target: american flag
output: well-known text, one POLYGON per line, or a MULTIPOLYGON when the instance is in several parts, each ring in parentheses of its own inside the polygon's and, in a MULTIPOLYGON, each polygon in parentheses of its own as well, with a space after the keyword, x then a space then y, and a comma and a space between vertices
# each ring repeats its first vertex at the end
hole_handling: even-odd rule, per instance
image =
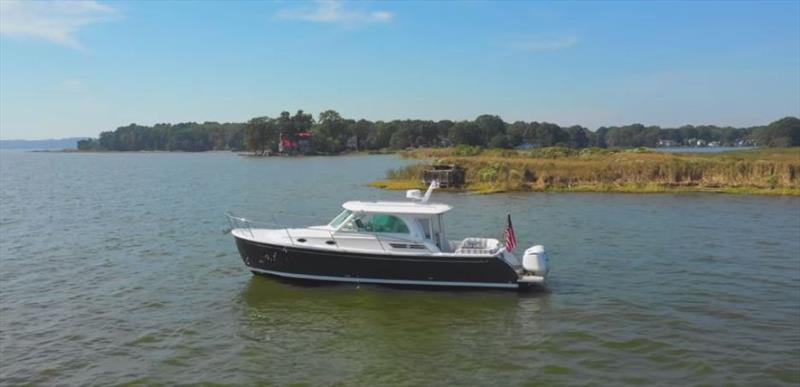
POLYGON ((517 243, 515 234, 511 220, 510 214, 507 215, 508 223, 504 233, 505 238, 506 250, 510 252, 516 247, 517 243))

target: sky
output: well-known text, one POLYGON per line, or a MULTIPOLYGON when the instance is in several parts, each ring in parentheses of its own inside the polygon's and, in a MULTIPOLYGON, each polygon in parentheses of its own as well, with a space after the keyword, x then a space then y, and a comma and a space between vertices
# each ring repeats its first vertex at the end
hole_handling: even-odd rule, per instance
POLYGON ((657 1, 586 2, 330 1, 175 1, 84 1, 50 2, 0 0, 0 139, 35 139, 88 136, 129 124, 196 121, 242 122, 256 116, 276 116, 283 110, 315 113, 332 108, 346 117, 379 120, 406 119, 472 119, 481 114, 497 114, 507 121, 544 121, 590 128, 638 123, 668 127, 689 124, 745 126, 762 125, 786 116, 800 116, 800 1, 719 2, 657 1))

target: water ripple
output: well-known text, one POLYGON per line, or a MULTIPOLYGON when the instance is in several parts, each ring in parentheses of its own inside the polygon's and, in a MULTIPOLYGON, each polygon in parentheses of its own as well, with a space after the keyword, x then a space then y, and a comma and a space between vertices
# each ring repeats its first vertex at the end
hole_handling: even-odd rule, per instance
POLYGON ((335 214, 341 203, 351 198, 388 199, 403 195, 369 188, 364 183, 405 162, 388 156, 254 160, 227 154, 45 154, 0 152, 0 384, 85 385, 263 384, 356 385, 720 385, 800 385, 800 203, 799 199, 712 195, 516 194, 489 196, 438 192, 436 198, 456 207, 447 224, 450 237, 500 232, 505 212, 513 213, 521 247, 543 242, 553 257, 554 272, 548 292, 528 293, 493 291, 425 291, 357 285, 314 286, 252 276, 242 267, 230 237, 222 234, 225 211, 256 215, 277 212, 304 197, 302 212, 323 221, 335 214))

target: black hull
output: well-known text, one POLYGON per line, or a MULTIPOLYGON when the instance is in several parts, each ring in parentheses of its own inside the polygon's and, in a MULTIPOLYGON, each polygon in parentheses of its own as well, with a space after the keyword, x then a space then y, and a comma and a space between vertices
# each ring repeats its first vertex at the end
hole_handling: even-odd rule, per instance
POLYGON ((290 279, 402 285, 476 287, 519 288, 517 273, 501 258, 492 256, 457 257, 406 256, 369 254, 290 247, 259 243, 236 237, 236 244, 244 263, 256 274, 272 275, 290 279))

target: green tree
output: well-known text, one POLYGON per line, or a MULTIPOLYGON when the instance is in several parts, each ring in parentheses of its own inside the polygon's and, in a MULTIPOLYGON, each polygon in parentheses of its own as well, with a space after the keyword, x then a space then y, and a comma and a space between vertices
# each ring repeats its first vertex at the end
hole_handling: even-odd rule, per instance
POLYGON ((800 120, 796 117, 785 117, 755 131, 755 136, 756 140, 760 146, 779 147, 800 146, 800 120))
POLYGON ((362 119, 361 120, 351 123, 348 131, 354 136, 355 140, 355 147, 356 151, 360 151, 362 142, 366 141, 370 131, 374 130, 372 122, 362 119))
POLYGON ((390 141, 390 148, 395 149, 404 149, 409 147, 413 144, 414 138, 412 130, 406 126, 401 126, 400 128, 392 133, 390 141))
POLYGON ((314 128, 314 143, 318 150, 331 153, 337 153, 341 152, 345 149, 348 125, 345 119, 343 119, 339 113, 333 110, 327 110, 319 114, 318 124, 314 128))
POLYGON ((245 130, 245 140, 248 149, 257 154, 264 155, 268 149, 273 150, 276 148, 278 139, 279 127, 277 120, 266 117, 257 117, 248 121, 245 130))
POLYGON ((509 148, 511 147, 509 138, 507 135, 503 134, 498 134, 493 137, 489 143, 489 147, 492 148, 509 148))
POLYGON ((458 122, 453 125, 450 130, 449 136, 453 143, 457 145, 461 144, 468 145, 483 145, 480 127, 472 121, 463 121, 462 122, 458 122))
POLYGON ((595 132, 595 139, 594 146, 605 148, 608 146, 606 140, 606 136, 609 129, 606 127, 599 127, 595 132))
POLYGON ((282 111, 278 117, 274 121, 274 125, 277 130, 279 134, 285 136, 290 139, 294 139, 296 131, 293 124, 291 114, 287 111, 282 111))
POLYGON ((569 134, 562 130, 558 125, 550 123, 540 123, 536 130, 536 137, 539 141, 540 145, 544 147, 557 146, 566 146, 569 141, 569 134))
POLYGON ((379 121, 374 124, 373 129, 368 135, 366 140, 368 149, 379 149, 388 148, 390 145, 390 141, 393 131, 397 129, 392 123, 388 123, 381 121, 379 121))
POLYGON ((316 124, 313 116, 298 109, 294 116, 283 110, 277 118, 257 117, 245 123, 195 122, 171 123, 158 123, 152 126, 132 124, 101 132, 98 138, 81 141, 78 149, 89 150, 135 151, 142 150, 197 151, 228 149, 237 150, 246 148, 258 153, 277 149, 280 133, 297 142, 297 132, 313 131, 311 152, 338 153, 350 148, 369 149, 462 145, 476 147, 511 147, 526 143, 548 146, 566 146, 577 148, 592 146, 621 148, 645 146, 654 147, 658 140, 669 140, 685 144, 690 138, 721 142, 726 145, 738 144, 742 141, 756 141, 762 146, 800 146, 800 120, 796 117, 786 117, 762 127, 737 128, 708 125, 694 126, 688 125, 677 128, 663 128, 638 124, 600 128, 594 132, 579 126, 562 128, 555 124, 518 121, 508 125, 497 115, 482 115, 471 121, 454 122, 446 120, 436 122, 429 120, 394 120, 390 122, 346 119, 334 110, 322 111, 316 124))
POLYGON ((313 127, 314 123, 314 119, 312 114, 307 114, 301 109, 296 112, 291 118, 291 122, 292 128, 295 133, 309 131, 313 127))
POLYGON ((482 144, 486 144, 498 135, 505 134, 506 128, 506 124, 499 116, 486 114, 479 116, 475 119, 475 123, 478 127, 480 132, 482 144))
POLYGON ((572 126, 566 129, 569 138, 568 143, 569 148, 582 148, 590 146, 590 135, 588 129, 575 125, 577 126, 572 126))
POLYGON ((509 140, 511 146, 517 146, 522 144, 526 139, 527 133, 529 129, 529 125, 522 121, 517 121, 507 127, 507 133, 509 140))

